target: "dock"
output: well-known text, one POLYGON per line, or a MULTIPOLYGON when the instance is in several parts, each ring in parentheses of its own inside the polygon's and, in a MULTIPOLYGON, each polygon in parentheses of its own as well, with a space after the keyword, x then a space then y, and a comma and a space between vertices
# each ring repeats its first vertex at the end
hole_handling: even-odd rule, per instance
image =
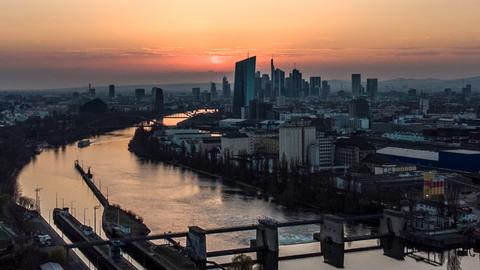
MULTIPOLYGON (((128 237, 146 237, 150 231, 148 228, 140 219, 130 212, 122 209, 117 205, 111 205, 108 200, 97 187, 93 180, 93 176, 89 168, 86 172, 77 160, 73 165, 80 174, 87 185, 91 190, 104 208, 102 219, 102 226, 108 238, 113 239, 120 239, 128 237)), ((124 242, 122 249, 138 262, 148 269, 173 270, 192 270, 197 269, 192 261, 188 257, 181 254, 180 250, 169 245, 157 245, 146 239, 145 240, 130 242, 124 242)))
POLYGON ((94 194, 103 207, 107 207, 109 204, 108 200, 97 187, 93 181, 93 176, 90 171, 90 168, 86 173, 85 171, 79 163, 77 159, 74 164, 75 169, 79 172, 82 177, 84 181, 90 189, 94 194))
MULTIPOLYGON (((132 270, 136 269, 133 265, 121 256, 120 249, 121 243, 117 242, 109 245, 101 245, 85 246, 79 248, 86 257, 94 264, 97 269, 104 270, 132 270)), ((85 243, 93 242, 102 240, 97 234, 93 232, 91 228, 81 224, 78 220, 69 213, 68 208, 63 209, 55 208, 53 212, 53 218, 56 226, 60 228, 70 240, 72 243, 76 243, 80 242, 85 243)))

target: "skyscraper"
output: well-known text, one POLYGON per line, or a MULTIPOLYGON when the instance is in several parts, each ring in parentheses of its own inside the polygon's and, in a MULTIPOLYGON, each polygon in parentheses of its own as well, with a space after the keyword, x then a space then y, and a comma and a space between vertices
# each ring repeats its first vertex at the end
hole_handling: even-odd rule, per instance
POLYGON ((153 87, 152 89, 153 95, 153 108, 155 112, 160 114, 163 113, 164 105, 164 100, 163 91, 161 88, 157 87, 153 87))
POLYGON ((141 88, 137 88, 136 90, 135 88, 135 96, 137 100, 141 100, 144 96, 145 98, 145 89, 141 88))
POLYGON ((216 84, 215 82, 211 82, 210 85, 210 90, 211 96, 212 98, 216 98, 217 97, 217 93, 216 84))
POLYGON ((361 87, 362 89, 361 82, 361 74, 352 74, 352 94, 354 98, 359 97, 361 94, 361 87))
POLYGON ((255 99, 255 75, 256 57, 254 56, 238 62, 237 62, 235 66, 234 94, 233 99, 233 112, 236 117, 241 117, 242 113, 242 108, 246 108, 251 100, 255 99))
POLYGON ((273 58, 271 60, 271 66, 270 64, 271 69, 271 73, 270 75, 272 83, 272 89, 274 89, 275 81, 275 68, 273 58))
POLYGON ((298 97, 300 96, 300 92, 303 90, 303 86, 302 73, 298 70, 295 67, 290 74, 289 77, 290 77, 289 94, 290 97, 298 97))
POLYGON ((268 74, 262 74, 261 79, 261 85, 262 97, 270 97, 272 96, 271 89, 271 82, 270 78, 268 74))
POLYGON ((222 93, 224 98, 229 98, 231 94, 231 87, 226 76, 224 76, 222 80, 222 93))
POLYGON ((111 98, 115 98, 115 85, 111 84, 111 86, 110 84, 108 88, 109 90, 109 97, 111 98))
POLYGON ((88 92, 91 97, 95 97, 96 95, 96 89, 89 84, 88 88, 88 92))
POLYGON ((285 89, 285 72, 282 70, 277 68, 277 69, 274 70, 274 75, 272 78, 272 95, 276 97, 279 96, 286 96, 285 89))
POLYGON ((324 98, 328 96, 330 92, 330 86, 327 80, 323 80, 322 83, 322 94, 321 94, 324 98))
POLYGON ((192 89, 192 94, 194 101, 200 101, 201 89, 199 87, 195 87, 193 88, 192 89))
POLYGON ((309 86, 310 88, 309 95, 314 96, 319 96, 321 87, 321 77, 319 76, 317 77, 310 77, 310 82, 309 86))
POLYGON ((471 96, 472 92, 472 86, 471 84, 467 84, 466 86, 462 88, 462 94, 466 97, 471 96))
POLYGON ((372 99, 376 97, 378 90, 378 79, 374 78, 368 78, 367 81, 367 95, 372 99))

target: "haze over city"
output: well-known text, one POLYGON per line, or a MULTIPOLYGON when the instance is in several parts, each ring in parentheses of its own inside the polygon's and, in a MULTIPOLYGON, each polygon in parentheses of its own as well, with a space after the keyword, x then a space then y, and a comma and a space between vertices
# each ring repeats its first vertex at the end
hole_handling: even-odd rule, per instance
POLYGON ((232 77, 234 62, 249 55, 257 55, 258 69, 267 71, 272 55, 278 65, 290 71, 295 65, 308 75, 320 74, 331 79, 347 79, 351 73, 360 72, 383 79, 400 78, 461 78, 477 75, 480 68, 480 9, 477 0, 454 1, 420 0, 392 1, 374 0, 319 1, 315 0, 297 1, 270 0, 260 1, 222 1, 218 0, 196 1, 94 1, 25 0, 21 1, 1 1, 0 9, 0 81, 2 89, 14 89, 57 88, 84 85, 87 81, 96 84, 174 83, 220 81, 223 74, 232 77))
POLYGON ((480 0, 80 0, 0 0, 0 270, 318 270, 336 269, 359 270, 469 270, 480 269, 480 0))

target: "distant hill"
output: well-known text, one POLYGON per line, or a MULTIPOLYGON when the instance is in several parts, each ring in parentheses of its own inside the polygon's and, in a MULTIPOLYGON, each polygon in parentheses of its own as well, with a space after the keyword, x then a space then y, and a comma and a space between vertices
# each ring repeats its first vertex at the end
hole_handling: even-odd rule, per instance
MULTIPOLYGON (((423 90, 425 92, 435 92, 442 91, 446 88, 450 88, 454 91, 460 92, 462 87, 466 84, 472 84, 472 88, 474 92, 480 92, 480 76, 479 76, 462 79, 451 79, 445 80, 432 78, 418 79, 398 78, 389 80, 379 81, 379 91, 388 91, 392 90, 401 91, 407 91, 411 88, 415 88, 419 91, 423 90)), ((343 80, 328 80, 333 92, 344 90, 350 92, 351 90, 351 81, 343 80)), ((366 83, 364 80, 362 83, 364 87, 366 87, 366 83)))
MULTIPOLYGON (((445 80, 432 78, 420 79, 399 78, 381 81, 379 81, 379 91, 383 92, 392 90, 399 91, 407 91, 411 88, 415 88, 419 91, 430 92, 435 92, 442 91, 446 88, 450 88, 458 93, 465 84, 472 84, 473 92, 480 92, 480 76, 461 79, 449 79, 445 80)), ((210 89, 210 82, 199 82, 197 83, 154 84, 136 85, 116 85, 116 91, 120 94, 126 94, 128 93, 133 95, 136 88, 144 88, 149 96, 152 87, 161 87, 167 92, 174 92, 179 93, 181 92, 190 93, 193 87, 200 87, 202 91, 210 89)), ((342 90, 349 92, 351 91, 351 80, 337 80, 333 79, 329 81, 332 92, 336 92, 342 90)), ((55 89, 21 90, 23 92, 51 92, 52 94, 60 92, 86 92, 88 87, 78 87, 55 89)), ((108 91, 108 86, 94 86, 98 96, 106 96, 108 91)), ((221 91, 221 83, 217 81, 217 91, 221 91)), ((363 86, 366 87, 366 82, 362 81, 363 86)), ((233 81, 232 86, 233 89, 233 81)))

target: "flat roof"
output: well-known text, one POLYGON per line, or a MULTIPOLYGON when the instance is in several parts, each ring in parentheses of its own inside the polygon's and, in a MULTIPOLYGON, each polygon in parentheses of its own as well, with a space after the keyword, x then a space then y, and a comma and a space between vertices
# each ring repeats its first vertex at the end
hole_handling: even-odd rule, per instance
POLYGON ((248 119, 234 118, 226 118, 228 119, 223 119, 218 122, 230 122, 234 123, 246 121, 248 119))
POLYGON ((452 150, 444 150, 440 152, 444 152, 453 153, 463 154, 472 155, 476 155, 480 154, 480 151, 471 150, 465 149, 456 149, 452 150))
POLYGON ((422 150, 411 149, 394 147, 387 147, 377 150, 377 153, 380 154, 395 156, 399 156, 403 157, 421 159, 427 160, 438 161, 439 159, 439 154, 438 152, 422 150))

